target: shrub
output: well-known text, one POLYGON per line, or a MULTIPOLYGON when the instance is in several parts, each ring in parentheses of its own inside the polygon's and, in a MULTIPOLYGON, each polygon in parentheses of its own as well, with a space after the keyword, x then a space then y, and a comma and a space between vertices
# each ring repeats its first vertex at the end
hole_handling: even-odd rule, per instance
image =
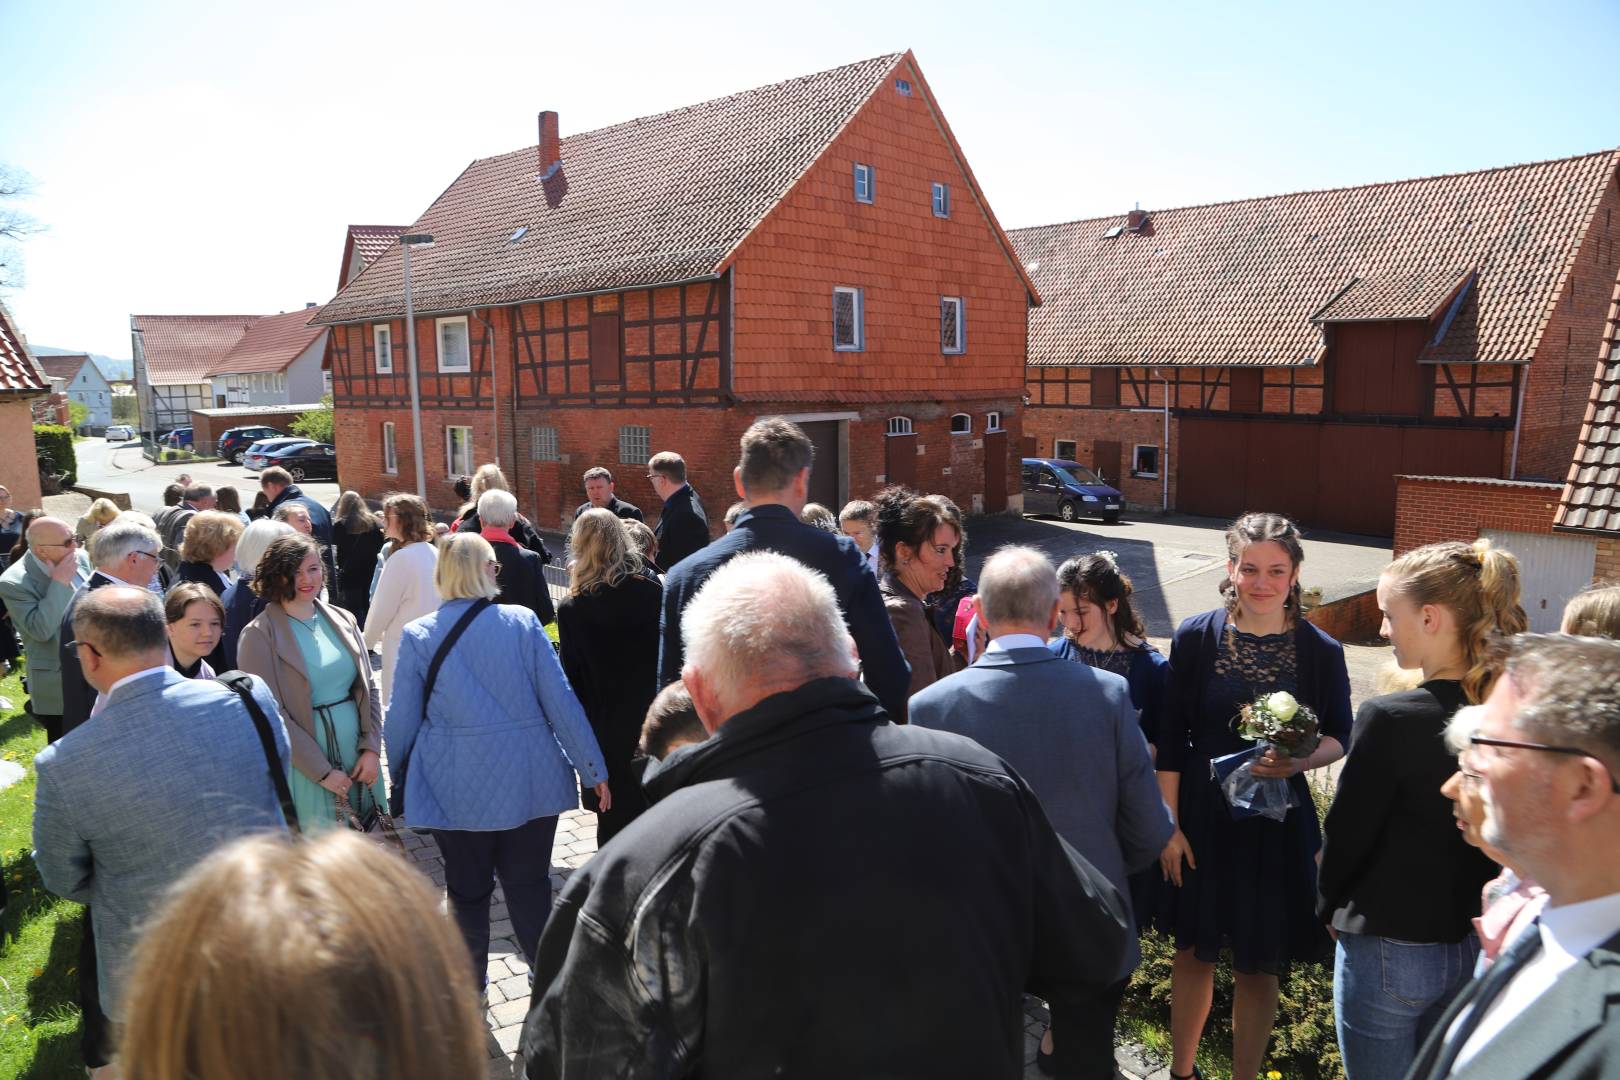
POLYGON ((77 467, 73 439, 73 431, 70 427, 58 425, 35 425, 34 430, 36 449, 41 470, 52 473, 65 473, 63 487, 70 487, 75 484, 77 467))
POLYGON ((292 434, 329 444, 332 442, 334 425, 333 416, 333 399, 331 395, 324 395, 321 400, 321 408, 301 413, 289 426, 292 434))

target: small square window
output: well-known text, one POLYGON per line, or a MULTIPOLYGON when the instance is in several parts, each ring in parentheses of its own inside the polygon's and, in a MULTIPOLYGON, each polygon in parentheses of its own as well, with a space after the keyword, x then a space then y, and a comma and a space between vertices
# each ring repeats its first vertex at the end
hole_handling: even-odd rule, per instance
POLYGON ((536 461, 560 461, 560 455, 557 428, 550 426, 536 426, 531 428, 531 458, 536 461))
POLYGON ((396 435, 395 423, 385 421, 382 425, 382 466, 384 474, 398 474, 396 435))
POLYGON ((1139 444, 1134 447, 1132 462, 1132 472, 1134 476, 1149 477, 1157 477, 1159 473, 1159 447, 1155 445, 1147 445, 1139 444))
POLYGON ((467 426, 451 426, 446 428, 447 475, 452 477, 471 476, 475 467, 473 461, 472 428, 467 426))
POLYGON ((958 435, 972 434, 972 420, 970 415, 965 413, 959 413, 951 415, 950 422, 950 433, 958 435))
POLYGON ((937 217, 946 218, 950 217, 950 188, 946 183, 936 182, 932 186, 932 206, 933 214, 937 217))
POLYGON ((619 459, 621 463, 645 466, 651 457, 650 444, 650 428, 646 426, 627 425, 619 428, 619 459))
POLYGON ((1067 440, 1057 440, 1054 445, 1054 457, 1060 460, 1071 461, 1077 461, 1077 442, 1067 440))
POLYGON ((391 330, 390 325, 374 325, 372 329, 375 359, 375 369, 377 373, 392 373, 391 330))
POLYGON ((855 163, 853 176, 854 180, 854 192, 855 198, 858 202, 870 204, 874 202, 874 171, 871 165, 859 163, 855 163))
POLYGON ((895 83, 896 90, 899 95, 909 97, 913 95, 912 85, 909 80, 896 78, 895 83))
POLYGON ((940 309, 941 341, 942 352, 949 354, 962 354, 965 350, 965 330, 962 298, 956 297, 942 297, 940 309))
POLYGON ((998 411, 991 411, 986 414, 986 432, 997 432, 1003 430, 1002 423, 1002 414, 998 411))
POLYGON ((470 372, 470 346, 467 316, 441 318, 436 320, 438 348, 438 371, 443 372, 470 372))
POLYGON ((834 304, 833 311, 834 349, 838 351, 861 351, 864 347, 864 330, 863 293, 859 288, 835 287, 833 299, 834 304))

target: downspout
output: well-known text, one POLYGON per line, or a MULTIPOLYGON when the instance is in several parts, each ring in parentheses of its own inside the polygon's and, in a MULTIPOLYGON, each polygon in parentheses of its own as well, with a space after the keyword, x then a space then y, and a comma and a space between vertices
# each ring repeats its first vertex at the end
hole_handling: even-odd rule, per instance
POLYGON ((1518 401, 1515 412, 1509 475, 1510 480, 1517 480, 1517 462, 1519 450, 1521 423, 1530 374, 1530 367, 1528 363, 1521 367, 1522 376, 1520 383, 1518 401))
POLYGON ((1163 435, 1164 459, 1161 465, 1161 477, 1162 495, 1161 508, 1162 512, 1168 513, 1168 483, 1171 465, 1170 446, 1170 381, 1167 374, 1161 369, 1154 369, 1163 382, 1163 435))

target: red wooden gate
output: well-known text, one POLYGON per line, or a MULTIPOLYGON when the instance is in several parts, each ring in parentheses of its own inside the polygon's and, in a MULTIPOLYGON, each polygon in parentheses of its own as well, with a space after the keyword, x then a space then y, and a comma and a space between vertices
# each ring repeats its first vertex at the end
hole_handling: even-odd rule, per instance
POLYGON ((902 435, 885 435, 885 471, 887 484, 914 486, 916 482, 917 436, 913 433, 902 435))
POLYGON ((1005 431, 985 432, 983 439, 984 499, 983 511, 987 513, 999 513, 1007 508, 1007 476, 1008 470, 1007 437, 1005 431))

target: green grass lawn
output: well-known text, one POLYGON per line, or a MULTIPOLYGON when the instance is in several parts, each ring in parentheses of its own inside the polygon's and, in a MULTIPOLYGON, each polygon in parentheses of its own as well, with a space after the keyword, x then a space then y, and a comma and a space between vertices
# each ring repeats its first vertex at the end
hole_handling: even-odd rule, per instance
POLYGON ((55 897, 43 888, 30 856, 34 789, 33 756, 46 745, 43 730, 20 710, 24 697, 18 674, 0 680, 0 693, 16 707, 0 714, 0 758, 27 768, 25 779, 0 792, 0 867, 8 892, 7 906, 0 916, 0 1077, 41 1080, 83 1075, 79 1047, 80 1011, 76 1003, 76 969, 80 938, 78 905, 55 897))

